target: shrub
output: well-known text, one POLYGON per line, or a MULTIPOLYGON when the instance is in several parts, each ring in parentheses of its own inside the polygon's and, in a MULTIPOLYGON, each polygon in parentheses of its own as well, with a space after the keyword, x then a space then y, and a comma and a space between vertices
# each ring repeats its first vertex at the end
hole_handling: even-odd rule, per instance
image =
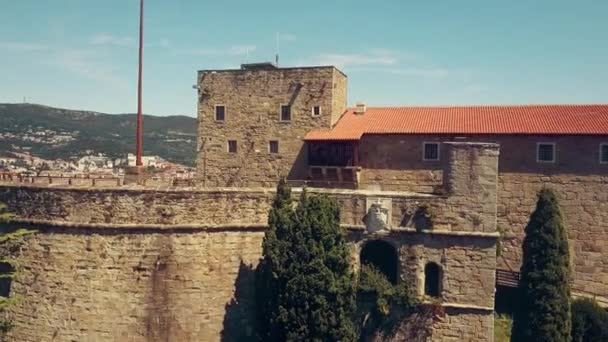
POLYGON ((358 294, 357 299, 358 303, 357 314, 361 329, 360 334, 362 339, 380 335, 389 336, 393 335, 398 328, 404 318, 416 310, 418 303, 407 282, 401 282, 395 285, 389 281, 385 274, 372 265, 362 264, 360 270, 358 286, 358 294))
POLYGON ((600 307, 598 303, 591 299, 586 298, 584 299, 578 299, 572 302, 572 342, 603 342, 608 341, 608 312, 601 307, 600 307))
POLYGON ((509 342, 511 335, 512 323, 512 319, 510 316, 502 314, 503 315, 495 314, 494 321, 494 342, 509 342))

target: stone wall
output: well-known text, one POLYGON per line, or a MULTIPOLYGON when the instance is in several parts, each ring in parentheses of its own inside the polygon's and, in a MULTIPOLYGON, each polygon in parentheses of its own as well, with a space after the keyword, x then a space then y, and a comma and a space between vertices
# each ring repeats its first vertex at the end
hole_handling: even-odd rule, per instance
POLYGON ((59 188, 28 186, 0 187, 0 202, 6 203, 13 212, 21 217, 36 220, 47 220, 77 223, 142 225, 149 224, 179 225, 204 224, 209 226, 238 224, 243 225, 266 224, 267 214, 274 192, 269 189, 236 190, 220 189, 201 191, 173 190, 166 191, 107 188, 92 189, 63 187, 59 188))
POLYGON ((493 312, 482 311, 473 309, 452 308, 448 308, 444 317, 441 318, 434 322, 431 334, 431 339, 435 340, 437 338, 441 341, 449 341, 458 342, 462 341, 481 342, 494 341, 494 316, 493 312), (477 329, 470 329, 470 327, 477 327, 477 329))
POLYGON ((128 232, 87 229, 63 229, 37 226, 41 232, 27 238, 20 252, 18 274, 12 285, 12 293, 22 298, 12 310, 14 328, 11 332, 11 341, 217 341, 224 330, 228 341, 248 340, 253 331, 253 298, 251 285, 254 269, 260 256, 263 231, 219 231, 186 233, 128 232))
POLYGON ((440 266, 442 277, 441 301, 446 305, 483 309, 488 312, 492 311, 494 304, 496 257, 496 237, 489 235, 461 235, 397 230, 386 234, 351 234, 351 240, 354 246, 353 253, 353 260, 357 268, 359 263, 358 257, 365 244, 370 241, 379 240, 387 242, 394 248, 399 259, 399 279, 408 282, 419 296, 424 296, 424 269, 427 264, 433 262, 440 266))
POLYGON ((198 107, 199 133, 198 155, 197 160, 199 184, 206 187, 227 186, 274 186, 281 175, 291 179, 304 180, 307 175, 307 151, 304 147, 303 139, 306 133, 313 129, 330 128, 332 122, 344 112, 346 103, 346 76, 333 67, 317 67, 313 68, 289 68, 254 70, 220 70, 199 72, 199 103, 198 107), (280 121, 280 106, 291 104, 291 121, 280 121), (225 121, 215 121, 215 105, 225 105, 225 121), (272 139, 279 142, 279 153, 269 153, 269 143, 272 139), (228 153, 228 140, 237 140, 237 153, 228 153), (312 106, 321 106, 321 116, 312 116, 312 106))
POLYGON ((333 127, 342 116, 345 112, 348 104, 348 96, 347 92, 348 88, 347 83, 347 76, 340 71, 336 69, 336 72, 334 72, 334 76, 332 98, 332 107, 330 127, 333 127))
POLYGON ((422 144, 426 141, 446 141, 463 140, 496 142, 501 146, 498 164, 497 215, 499 228, 506 233, 503 251, 498 261, 498 268, 519 272, 521 259, 521 245, 524 235, 524 229, 534 208, 538 191, 544 186, 554 189, 560 201, 572 249, 573 281, 573 293, 596 297, 608 306, 608 264, 605 260, 608 232, 608 208, 605 203, 608 192, 608 165, 599 163, 599 144, 606 141, 603 136, 469 136, 443 135, 386 135, 382 136, 364 136, 360 142, 360 155, 364 187, 370 185, 374 188, 412 190, 441 193, 443 180, 442 173, 446 155, 444 144, 440 150, 441 162, 422 161, 422 144), (556 142, 557 157, 556 163, 536 163, 536 146, 538 142, 556 142))
POLYGON ((603 304, 608 305, 608 238, 608 175, 590 175, 560 174, 548 175, 513 173, 504 173, 499 176, 498 207, 498 226, 507 233, 503 244, 504 250, 499 260, 499 268, 519 271, 521 259, 521 246, 524 236, 523 232, 531 214, 535 207, 538 191, 544 186, 548 186, 556 192, 564 218, 564 222, 569 239, 573 273, 572 292, 578 295, 595 296, 603 304))
MULTIPOLYGON (((25 298, 12 311, 15 327, 11 334, 14 341, 75 340, 82 336, 98 341, 211 341, 220 338, 224 329, 228 341, 249 340, 253 331, 253 271, 261 255, 261 244, 274 191, 268 188, 168 189, 156 190, 138 187, 92 188, 65 185, 41 186, 34 184, 0 186, 0 198, 19 218, 14 222, 38 229, 39 233, 28 237, 20 251, 17 277, 12 288, 13 295, 25 298)), ((325 189, 309 189, 311 193, 325 194, 336 199, 341 209, 341 222, 349 231, 355 265, 358 261, 359 248, 367 241, 380 238, 389 240, 397 249, 399 273, 403 281, 413 281, 418 293, 422 294, 425 264, 431 260, 442 266, 442 305, 449 308, 481 311, 476 324, 457 328, 458 334, 467 337, 491 332, 486 326, 493 308, 496 235, 496 178, 497 146, 490 144, 454 144, 446 145, 445 194, 437 195, 392 191, 325 189), (388 208, 387 226, 391 229, 377 234, 365 234, 364 218, 371 203, 384 203, 388 208), (419 227, 412 215, 424 207, 433 226, 419 227)), ((431 340, 442 341, 444 332, 439 324, 431 340)), ((450 320, 472 323, 468 317, 454 313, 450 320)), ((295 188, 293 194, 296 199, 303 189, 295 188)))
POLYGON ((359 160, 361 168, 361 181, 363 189, 369 187, 374 188, 389 189, 430 193, 437 192, 442 183, 442 165, 440 161, 422 161, 424 141, 442 141, 434 137, 407 135, 368 135, 362 137, 359 143, 359 160))

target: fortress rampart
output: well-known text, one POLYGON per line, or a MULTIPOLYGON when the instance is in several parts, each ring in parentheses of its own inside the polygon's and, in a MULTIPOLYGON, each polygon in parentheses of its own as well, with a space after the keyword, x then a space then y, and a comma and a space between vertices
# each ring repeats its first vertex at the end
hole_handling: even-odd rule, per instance
MULTIPOLYGON (((254 328, 253 273, 261 254, 261 245, 269 209, 274 193, 272 188, 156 189, 133 186, 91 188, 72 185, 5 184, 0 185, 0 198, 17 216, 12 225, 36 228, 37 234, 26 237, 18 256, 19 264, 10 294, 22 297, 11 313, 15 326, 10 337, 15 341, 78 340, 85 336, 92 341, 235 341, 250 338, 254 328)), ((441 267, 441 302, 448 315, 433 323, 431 340, 454 338, 470 341, 489 341, 493 335, 493 315, 496 256, 496 174, 498 151, 494 144, 456 144, 448 145, 444 184, 445 192, 441 195, 424 194, 396 191, 308 189, 334 198, 340 203, 342 224, 347 230, 356 269, 362 252, 371 240, 384 243, 395 251, 397 259, 396 273, 399 279, 411 282, 418 295, 425 295, 425 264, 434 263, 441 267), (380 205, 388 213, 385 229, 370 231, 363 221, 371 205, 380 205), (432 226, 421 226, 413 216, 423 207, 431 218, 432 226)), ((294 188, 294 198, 302 190, 294 188)))

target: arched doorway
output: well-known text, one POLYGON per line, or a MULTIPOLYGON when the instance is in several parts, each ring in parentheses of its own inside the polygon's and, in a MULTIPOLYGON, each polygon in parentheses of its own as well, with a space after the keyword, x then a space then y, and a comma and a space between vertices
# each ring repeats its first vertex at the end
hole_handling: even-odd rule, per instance
POLYGON ((390 244, 381 240, 374 240, 366 243, 361 250, 360 261, 362 265, 372 265, 385 275, 391 283, 396 284, 398 277, 398 258, 396 249, 390 244))

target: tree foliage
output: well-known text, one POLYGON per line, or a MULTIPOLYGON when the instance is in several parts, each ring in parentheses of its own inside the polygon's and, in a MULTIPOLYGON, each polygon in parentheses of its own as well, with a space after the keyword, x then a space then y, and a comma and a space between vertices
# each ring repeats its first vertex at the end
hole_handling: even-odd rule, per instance
POLYGON ((339 208, 336 202, 325 196, 309 196, 304 189, 298 206, 294 208, 289 187, 281 179, 269 217, 269 228, 263 241, 263 259, 258 268, 256 278, 256 289, 260 322, 259 330, 261 339, 267 341, 355 341, 355 330, 352 321, 355 309, 355 279, 349 264, 349 250, 345 236, 339 225, 339 208))
POLYGON ((604 310, 598 303, 591 299, 586 298, 573 301, 572 306, 572 342, 604 342, 608 341, 608 311, 604 310))
POLYGON ((568 242, 564 228, 562 217, 556 196, 550 189, 542 189, 539 194, 536 207, 525 230, 526 235, 523 244, 523 262, 521 268, 520 293, 520 305, 514 316, 513 329, 511 341, 524 342, 569 342, 571 330, 570 295, 569 279, 570 275, 568 242))
POLYGON ((360 330, 359 335, 364 340, 374 339, 373 336, 393 336, 402 323, 403 319, 414 312, 417 308, 419 303, 411 290, 408 282, 404 281, 397 284, 391 283, 385 274, 371 264, 362 264, 359 274, 357 301, 357 314, 360 330))

